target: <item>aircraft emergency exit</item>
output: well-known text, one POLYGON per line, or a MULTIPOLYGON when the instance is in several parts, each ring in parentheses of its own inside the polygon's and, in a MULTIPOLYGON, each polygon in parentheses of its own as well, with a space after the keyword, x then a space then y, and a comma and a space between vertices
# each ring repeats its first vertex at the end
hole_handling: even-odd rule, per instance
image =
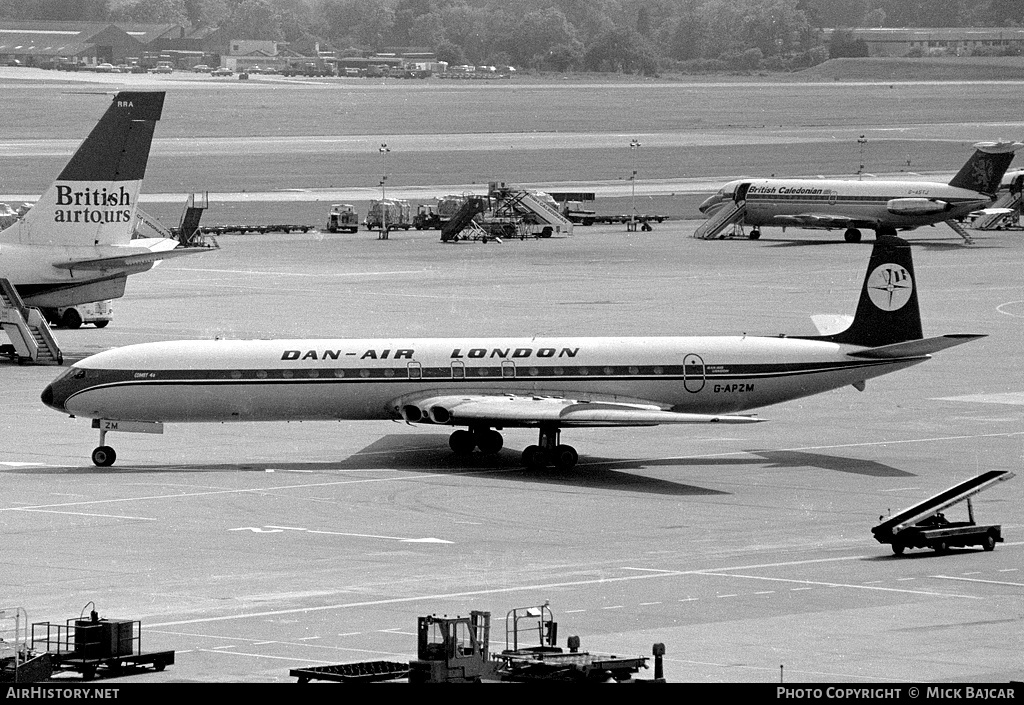
POLYGON ((303 420, 391 420, 458 428, 448 442, 454 453, 497 453, 503 446, 501 428, 538 428, 540 441, 522 451, 525 466, 572 468, 579 458, 576 450, 559 442, 562 428, 644 426, 699 423, 751 423, 759 420, 742 412, 851 385, 863 391, 866 380, 929 360, 931 354, 982 336, 957 334, 923 339, 910 247, 903 240, 882 236, 874 245, 856 314, 845 331, 810 337, 775 336, 526 338, 229 340, 163 342, 132 345, 103 352, 76 363, 43 391, 41 401, 59 411, 93 419, 101 440, 91 457, 98 466, 112 465, 117 454, 104 440, 111 430, 161 433, 165 422, 292 421, 303 420))
POLYGON ((147 165, 156 122, 161 116, 165 93, 128 91, 117 93, 110 106, 58 176, 33 207, 0 233, 0 277, 10 280, 27 306, 43 308, 67 307, 123 296, 127 275, 150 270, 157 260, 209 250, 205 248, 179 248, 177 240, 169 238, 134 238, 139 196, 147 165))
POLYGON ((897 230, 907 230, 944 221, 970 245, 971 238, 957 221, 994 203, 1002 178, 1022 142, 977 142, 973 155, 948 184, 925 181, 863 179, 743 179, 731 181, 702 203, 698 209, 709 218, 694 232, 694 237, 704 239, 719 237, 730 226, 752 226, 748 238, 759 239, 762 226, 796 227, 810 229, 845 229, 844 238, 847 242, 860 242, 862 228, 874 230, 877 235, 895 235, 897 230))

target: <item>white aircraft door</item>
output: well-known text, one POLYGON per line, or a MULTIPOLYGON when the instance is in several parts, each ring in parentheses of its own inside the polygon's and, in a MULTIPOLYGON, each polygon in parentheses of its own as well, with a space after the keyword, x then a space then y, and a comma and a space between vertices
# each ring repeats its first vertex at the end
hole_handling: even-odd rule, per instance
POLYGON ((407 366, 408 374, 408 378, 412 380, 418 380, 422 378, 422 365, 418 362, 410 362, 407 366))
POLYGON ((503 361, 501 364, 501 374, 502 378, 507 379, 516 378, 516 367, 514 362, 510 361, 503 361))
POLYGON ((704 362, 700 356, 695 354, 688 354, 684 356, 683 366, 684 368, 684 387, 688 392, 695 393, 700 392, 703 388, 705 384, 705 369, 704 362))

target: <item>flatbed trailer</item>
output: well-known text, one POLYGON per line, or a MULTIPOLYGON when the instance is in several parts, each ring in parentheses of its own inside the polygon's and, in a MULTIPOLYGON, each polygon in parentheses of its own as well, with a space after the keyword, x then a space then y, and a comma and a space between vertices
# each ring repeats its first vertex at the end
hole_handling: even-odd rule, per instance
POLYGON ((229 233, 236 233, 240 234, 253 233, 264 234, 274 232, 281 232, 285 233, 300 232, 304 233, 316 229, 316 226, 310 225, 288 224, 228 224, 224 225, 217 225, 201 226, 198 231, 205 234, 223 235, 229 233))
POLYGON ((976 524, 971 498, 983 490, 1014 477, 1013 472, 1001 470, 986 472, 957 484, 921 502, 899 512, 872 529, 875 539, 881 543, 890 544, 895 555, 901 555, 909 548, 929 548, 938 552, 944 552, 953 547, 981 546, 985 551, 994 550, 996 544, 1003 541, 1000 524, 976 524), (963 501, 967 501, 968 521, 951 522, 944 517, 943 510, 963 501))
POLYGON ((357 683, 376 682, 408 678, 410 667, 408 663, 384 661, 366 662, 321 666, 313 666, 289 670, 289 675, 298 679, 298 683, 307 683, 313 680, 348 683, 357 683))

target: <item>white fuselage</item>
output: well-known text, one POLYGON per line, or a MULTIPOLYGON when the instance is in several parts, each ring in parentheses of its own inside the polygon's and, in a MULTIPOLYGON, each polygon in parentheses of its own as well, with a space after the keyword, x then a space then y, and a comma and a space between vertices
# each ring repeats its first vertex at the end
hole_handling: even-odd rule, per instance
POLYGON ((743 220, 747 225, 764 226, 796 226, 809 228, 872 227, 882 225, 900 229, 909 229, 960 218, 991 203, 993 198, 981 193, 936 182, 882 180, 802 179, 748 179, 729 183, 701 205, 702 212, 710 216, 736 198, 744 202, 746 210, 743 220))
POLYGON ((47 404, 77 416, 153 422, 372 419, 401 419, 402 399, 429 394, 508 394, 565 397, 581 400, 655 403, 671 411, 719 414, 753 409, 850 385, 924 361, 927 355, 876 360, 849 356, 862 348, 822 341, 780 337, 737 336, 733 337, 404 339, 348 340, 183 341, 132 345, 85 358, 49 386, 47 404))

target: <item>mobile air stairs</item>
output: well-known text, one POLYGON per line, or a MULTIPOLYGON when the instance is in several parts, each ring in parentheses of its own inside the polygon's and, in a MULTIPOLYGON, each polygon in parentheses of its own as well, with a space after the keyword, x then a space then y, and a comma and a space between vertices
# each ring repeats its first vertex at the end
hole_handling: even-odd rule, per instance
POLYGON ((0 346, 0 350, 23 364, 28 363, 62 365, 63 355, 40 309, 26 306, 14 286, 5 278, 0 278, 0 325, 11 340, 12 346, 0 346))
POLYGON ((993 550, 997 542, 1003 542, 1000 525, 979 525, 975 523, 971 497, 976 494, 998 483, 1013 478, 1015 474, 1004 469, 986 472, 951 487, 938 494, 899 512, 871 530, 877 542, 890 544, 895 555, 902 555, 907 548, 929 548, 944 554, 950 547, 980 545, 986 551, 993 550), (968 522, 951 522, 946 519, 941 511, 962 501, 967 501, 968 522))
POLYGON ((1012 178, 1005 191, 1000 190, 1000 194, 992 206, 983 210, 981 215, 974 219, 971 224, 972 229, 980 230, 1020 229, 1020 223, 1022 208, 1022 194, 1024 194, 1024 172, 1012 178))
POLYGON ((741 225, 746 212, 745 200, 734 200, 726 203, 711 217, 699 226, 693 234, 693 238, 706 240, 729 237, 723 233, 727 227, 741 225))
POLYGON ((460 237, 464 230, 472 228, 476 216, 488 209, 488 198, 479 196, 469 196, 463 204, 441 228, 441 242, 452 242, 462 239, 469 239, 466 237, 460 237))

